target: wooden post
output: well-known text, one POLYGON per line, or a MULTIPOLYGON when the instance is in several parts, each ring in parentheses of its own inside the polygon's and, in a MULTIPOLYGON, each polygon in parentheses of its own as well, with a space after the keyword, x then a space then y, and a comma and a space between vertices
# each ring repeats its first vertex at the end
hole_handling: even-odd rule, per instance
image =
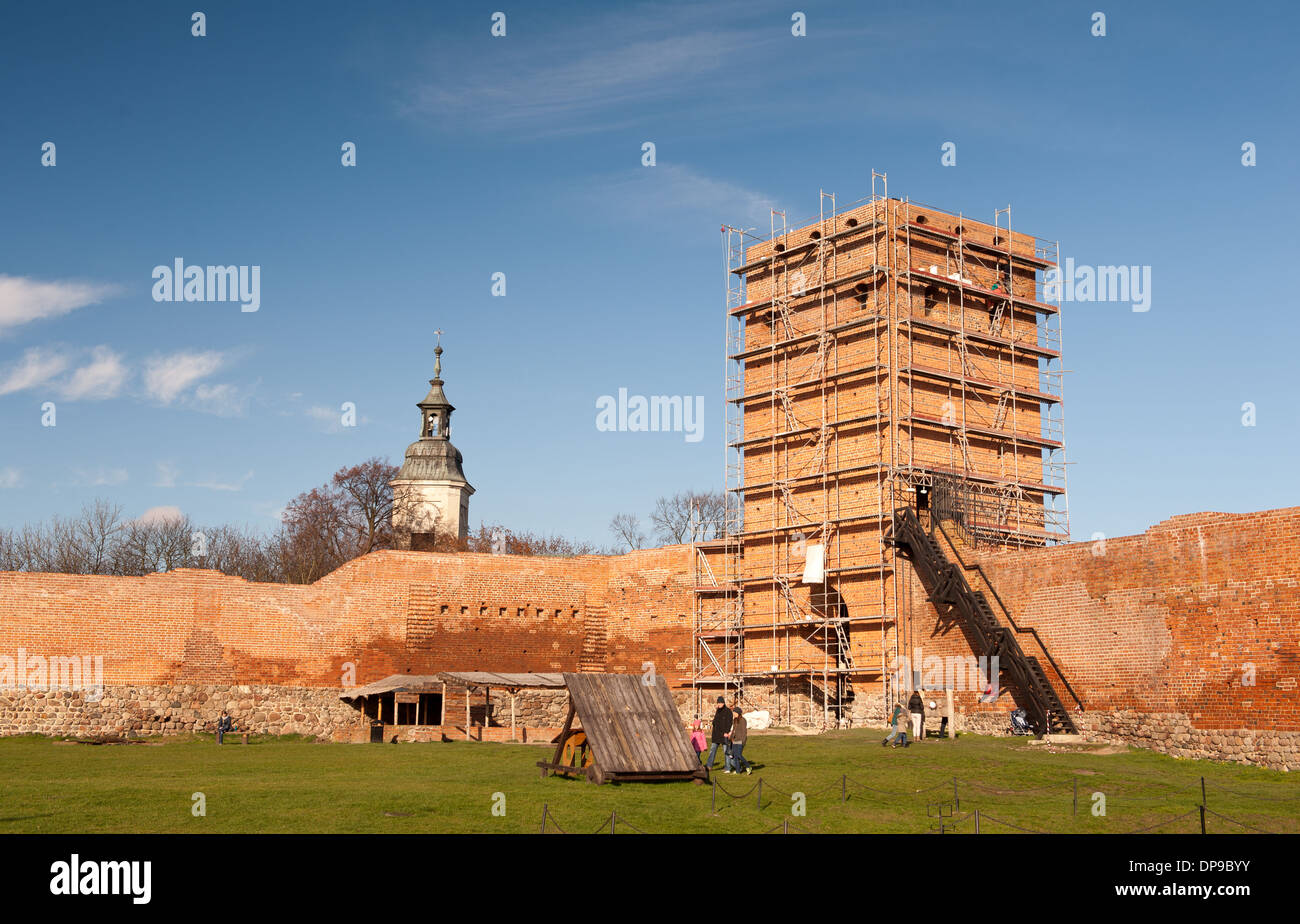
POLYGON ((1073 781, 1073 805, 1072 814, 1077 815, 1078 790, 1077 777, 1073 781))
POLYGON ((953 777, 954 803, 954 811, 960 811, 960 803, 958 791, 958 783, 957 778, 953 777))
POLYGON ((548 811, 548 804, 544 803, 543 812, 542 824, 540 833, 544 834, 546 830, 547 817, 548 811))
POLYGON ((517 741, 516 726, 516 697, 517 691, 512 689, 510 693, 511 699, 511 741, 517 741))
POLYGON ((1203 803, 1199 808, 1200 818, 1201 832, 1202 836, 1206 834, 1206 821, 1205 817, 1206 807, 1203 803))
POLYGON ((483 731, 480 736, 480 741, 486 741, 486 733, 490 724, 490 686, 485 686, 485 709, 483 731))
POLYGON ((466 740, 472 740, 471 731, 471 718, 470 695, 470 688, 467 684, 465 688, 465 710, 466 740))
POLYGON ((948 733, 950 739, 955 739, 956 735, 956 727, 954 705, 954 691, 951 689, 946 689, 946 702, 948 721, 948 733))
POLYGON ((980 832, 980 813, 978 807, 975 811, 974 816, 975 825, 974 826, 974 833, 978 835, 980 832))

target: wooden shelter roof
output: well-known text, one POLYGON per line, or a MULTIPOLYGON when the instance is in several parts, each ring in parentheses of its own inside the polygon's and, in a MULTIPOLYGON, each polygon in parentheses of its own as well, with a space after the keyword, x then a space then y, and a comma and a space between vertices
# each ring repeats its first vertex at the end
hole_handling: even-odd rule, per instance
POLYGON ((664 678, 656 675, 654 684, 646 684, 641 674, 564 673, 562 678, 570 693, 572 704, 594 751, 595 760, 606 774, 694 773, 700 770, 699 759, 690 744, 688 736, 664 678))

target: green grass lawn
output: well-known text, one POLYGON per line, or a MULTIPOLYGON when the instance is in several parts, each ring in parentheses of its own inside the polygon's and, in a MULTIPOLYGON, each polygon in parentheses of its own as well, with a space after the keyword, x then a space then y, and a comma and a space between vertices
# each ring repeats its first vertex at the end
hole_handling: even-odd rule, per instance
MULTIPOLYGON (((1137 749, 1114 753, 1053 753, 1024 739, 963 736, 956 741, 929 740, 901 750, 880 748, 881 731, 856 730, 816 736, 752 735, 745 755, 758 765, 752 776, 716 776, 720 787, 747 798, 734 800, 719 790, 716 814, 710 811, 711 787, 694 783, 595 785, 561 778, 542 779, 534 763, 550 752, 538 746, 482 743, 347 745, 292 739, 260 739, 218 748, 211 738, 173 738, 128 745, 92 745, 29 737, 0 739, 0 833, 176 832, 181 833, 320 833, 539 832, 544 803, 564 831, 593 833, 617 811, 620 831, 724 833, 760 833, 790 821, 793 830, 812 832, 929 832, 931 803, 947 802, 958 815, 957 833, 972 833, 977 808, 983 833, 1008 833, 1003 821, 1032 830, 1077 833, 1126 833, 1192 813, 1155 830, 1162 833, 1198 833, 1202 775, 1211 812, 1268 832, 1300 832, 1300 779, 1296 775, 1228 764, 1174 759, 1137 749), (791 816, 792 792, 806 797, 806 816, 791 816), (1094 791, 1105 794, 1105 817, 1092 814, 1094 791), (194 792, 206 798, 206 817, 192 815, 194 792), (495 793, 504 794, 505 815, 493 816, 495 793), (1078 814, 1072 813, 1073 781, 1078 780, 1078 814), (953 807, 953 778, 958 779, 959 808, 953 807), (841 803, 841 782, 847 774, 848 800, 841 803), (762 809, 754 786, 763 779, 762 809)), ((1210 813, 1209 833, 1241 833, 1248 830, 1210 813)))

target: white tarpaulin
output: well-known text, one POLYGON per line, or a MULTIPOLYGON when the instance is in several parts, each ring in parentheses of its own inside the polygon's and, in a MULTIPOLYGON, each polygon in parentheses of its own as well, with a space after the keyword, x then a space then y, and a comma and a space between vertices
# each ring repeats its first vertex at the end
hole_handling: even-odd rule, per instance
POLYGON ((802 578, 802 583, 823 583, 825 579, 824 572, 824 547, 819 544, 806 546, 805 566, 802 578))
POLYGON ((747 728, 753 730, 763 730, 771 727, 771 719, 770 712, 766 710, 761 710, 752 712, 744 713, 744 717, 746 721, 747 728))

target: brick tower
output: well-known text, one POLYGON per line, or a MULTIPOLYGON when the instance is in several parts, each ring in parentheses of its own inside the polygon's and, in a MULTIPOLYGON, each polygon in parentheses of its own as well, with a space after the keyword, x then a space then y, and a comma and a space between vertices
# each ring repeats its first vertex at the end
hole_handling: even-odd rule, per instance
POLYGON ((915 579, 889 538, 896 511, 907 506, 926 519, 936 504, 962 524, 967 542, 1037 547, 1067 540, 1059 307, 1043 298, 1044 272, 1055 264, 1057 245, 1010 230, 1010 209, 998 210, 991 225, 882 194, 837 211, 833 195, 823 193, 818 217, 791 230, 774 210, 769 236, 723 227, 728 262, 727 537, 697 550, 694 682, 700 697, 726 691, 786 722, 831 727, 874 714, 895 694, 897 658, 924 640, 908 622, 915 579))

